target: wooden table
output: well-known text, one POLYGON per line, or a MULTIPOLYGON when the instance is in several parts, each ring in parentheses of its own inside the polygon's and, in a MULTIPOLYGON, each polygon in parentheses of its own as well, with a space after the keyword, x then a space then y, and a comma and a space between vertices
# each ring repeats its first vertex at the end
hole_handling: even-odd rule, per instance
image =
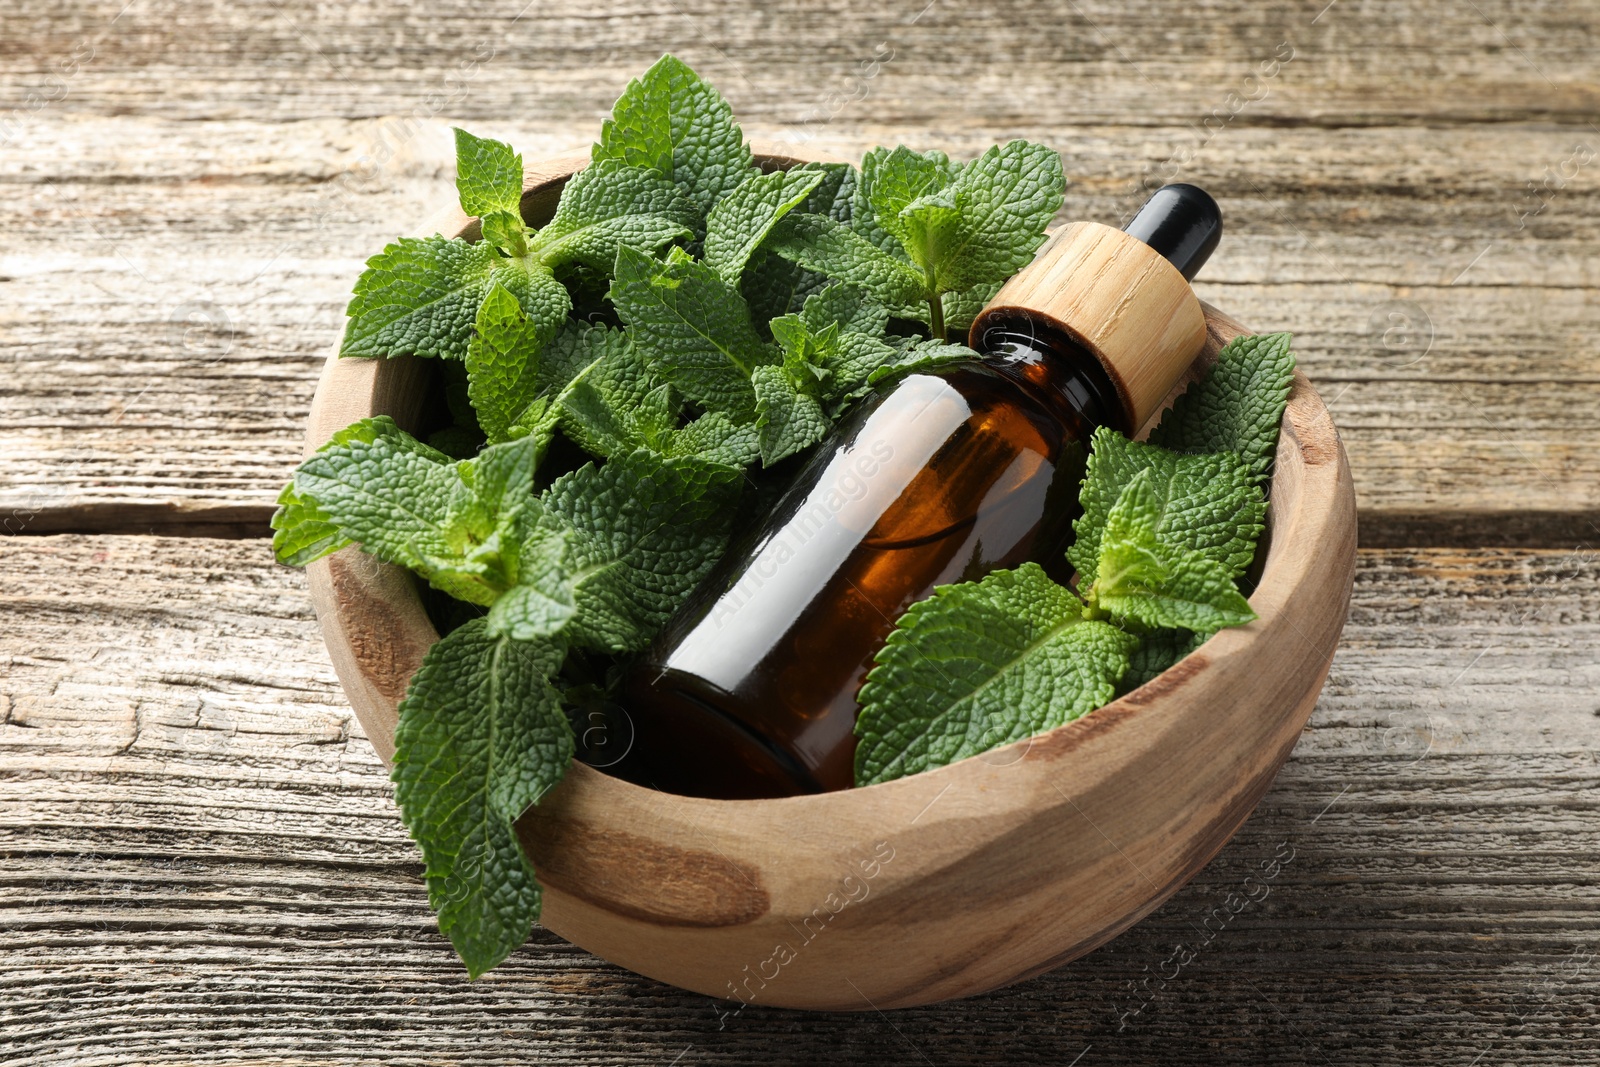
POLYGON ((1599 12, 1584 0, 1309 0, 1299 3, 1030 0, 1000 4, 803 2, 365 3, 8 0, 0 17, 0 523, 0 725, 0 1060, 8 1064, 318 1063, 1539 1064, 1600 1063, 1600 475, 1599 12), (1271 794, 1223 855, 1155 915, 1104 949, 1042 978, 966 1002, 899 1012, 814 1016, 720 1004, 625 973, 543 933, 487 979, 469 984, 427 910, 417 856, 394 812, 388 783, 332 676, 299 573, 275 567, 263 534, 275 492, 294 464, 316 373, 362 259, 451 196, 450 123, 511 140, 532 158, 586 145, 622 84, 669 48, 723 88, 752 133, 845 153, 896 140, 968 154, 1015 135, 1058 145, 1072 180, 1065 215, 1115 221, 1144 175, 1198 181, 1223 201, 1230 228, 1199 293, 1260 329, 1293 329, 1303 365, 1330 402, 1356 470, 1363 547, 1349 625, 1321 705, 1271 794), (1244 877, 1277 857, 1267 897, 1234 909, 1244 877))

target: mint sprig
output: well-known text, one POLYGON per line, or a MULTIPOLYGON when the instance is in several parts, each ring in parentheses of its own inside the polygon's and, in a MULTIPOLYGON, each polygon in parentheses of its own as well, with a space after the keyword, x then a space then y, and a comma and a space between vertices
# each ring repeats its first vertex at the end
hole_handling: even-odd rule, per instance
POLYGON ((1043 242, 1045 227, 1063 202, 1065 181, 1059 156, 1048 147, 1015 140, 960 166, 941 153, 918 153, 904 148, 868 154, 856 184, 848 223, 816 214, 791 215, 775 228, 770 248, 806 268, 864 289, 901 314, 922 318, 937 341, 946 338, 948 305, 968 320, 973 294, 988 293, 1028 262, 1043 242))
POLYGON ((751 174, 751 153, 726 101, 682 62, 669 55, 661 57, 640 79, 630 82, 615 106, 612 117, 603 124, 600 139, 591 152, 594 163, 614 159, 631 167, 651 169, 675 184, 703 217, 719 199, 739 186, 751 174))
POLYGON ((1234 451, 1186 454, 1131 440, 1105 427, 1095 432, 1069 558, 1078 572, 1075 590, 1054 584, 1035 564, 940 589, 900 618, 860 693, 856 784, 872 784, 969 756, 1075 718, 1159 674, 1220 629, 1250 623, 1256 616, 1237 583, 1254 557, 1266 507, 1255 464, 1267 452, 1266 435, 1276 434, 1294 365, 1283 343, 1231 345, 1228 360, 1193 388, 1192 411, 1204 405, 1234 451), (1117 644, 1092 635, 1096 626, 1119 636, 1117 644))
POLYGON ((1013 571, 996 571, 980 581, 940 587, 931 598, 912 606, 898 622, 860 693, 861 711, 857 719, 856 784, 866 786, 941 765, 1071 722, 1111 699, 1137 639, 1106 623, 1084 619, 1081 604, 1070 591, 1052 582, 1037 564, 1028 563, 1013 571))
POLYGON ((575 741, 557 692, 547 679, 559 668, 564 652, 559 643, 490 636, 486 620, 474 620, 449 633, 428 650, 400 705, 393 776, 403 820, 422 851, 430 905, 472 978, 498 965, 526 939, 539 914, 542 894, 532 865, 516 838, 514 821, 560 782, 571 760, 575 741))

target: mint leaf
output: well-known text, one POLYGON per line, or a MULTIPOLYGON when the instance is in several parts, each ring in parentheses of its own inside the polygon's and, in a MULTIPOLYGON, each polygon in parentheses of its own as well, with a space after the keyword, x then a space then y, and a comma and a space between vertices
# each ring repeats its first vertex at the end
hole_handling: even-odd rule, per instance
POLYGON ((1189 387, 1164 415, 1150 437, 1151 442, 1183 452, 1231 450, 1242 456, 1256 484, 1264 484, 1269 477, 1276 452, 1282 415, 1293 381, 1295 366, 1289 333, 1237 337, 1220 351, 1215 365, 1203 380, 1189 387))
POLYGON ((717 200, 737 187, 751 171, 751 153, 726 101, 682 62, 666 54, 638 80, 630 82, 602 127, 600 140, 592 150, 593 162, 617 159, 629 166, 654 169, 677 186, 703 217, 717 200))
POLYGON ((601 271, 611 271, 620 244, 651 252, 676 239, 691 237, 697 211, 672 182, 651 170, 628 166, 614 159, 598 160, 572 177, 563 190, 554 217, 532 237, 528 250, 548 267, 576 262, 601 271))
POLYGON ((480 230, 483 240, 510 257, 520 257, 528 252, 527 228, 519 215, 508 211, 496 211, 481 217, 480 230))
POLYGON ((541 344, 555 333, 565 321, 571 306, 571 298, 566 286, 556 279, 549 269, 537 263, 507 262, 491 275, 488 285, 498 284, 516 297, 528 319, 538 325, 541 344))
POLYGON ((399 431, 389 419, 358 422, 298 467, 291 485, 293 496, 282 523, 296 532, 283 534, 282 554, 293 560, 303 560, 309 552, 358 542, 364 551, 413 570, 437 588, 461 600, 487 606, 518 581, 519 547, 526 537, 533 476, 546 442, 534 436, 486 448, 474 460, 459 462, 399 431))
POLYGON ((874 386, 886 380, 916 372, 932 371, 953 364, 981 359, 978 353, 963 345, 949 343, 934 339, 919 339, 908 345, 894 350, 893 358, 881 364, 870 373, 866 379, 869 386, 874 386))
POLYGON ((685 396, 707 410, 722 411, 742 422, 754 416, 755 397, 748 376, 755 367, 775 361, 776 353, 755 333, 744 298, 713 269, 675 248, 664 263, 626 246, 619 249, 610 295, 637 348, 649 358, 652 368, 685 396))
POLYGON ((1003 279, 978 284, 963 290, 943 293, 942 301, 946 327, 951 331, 966 332, 980 311, 993 299, 1003 284, 1003 279))
POLYGON ((1080 589, 1086 589, 1096 581, 1103 530, 1112 509, 1129 483, 1142 472, 1149 471, 1151 489, 1161 514, 1155 529, 1162 542, 1181 552, 1200 554, 1220 564, 1232 578, 1242 574, 1252 560, 1265 511, 1265 501, 1242 460, 1230 453, 1195 455, 1175 453, 1154 445, 1131 441, 1109 428, 1096 429, 1080 498, 1083 513, 1074 524, 1076 539, 1067 556, 1079 573, 1080 589))
POLYGON ((563 648, 555 642, 523 642, 487 635, 487 623, 480 618, 455 629, 428 650, 400 705, 392 776, 403 821, 423 852, 430 904, 472 978, 494 967, 525 941, 540 911, 541 892, 512 826, 522 811, 540 800, 566 775, 574 747, 572 732, 556 691, 546 679, 561 667, 563 648))
POLYGON ((551 395, 559 393, 588 366, 605 354, 611 344, 610 335, 615 332, 603 324, 568 317, 541 352, 537 378, 538 390, 541 395, 551 395))
POLYGON ((570 537, 567 531, 559 529, 537 529, 520 545, 518 583, 499 597, 486 615, 488 637, 506 636, 522 641, 551 637, 559 633, 573 617, 576 611, 573 589, 566 570, 566 560, 570 537))
POLYGON ((824 179, 825 174, 815 171, 796 170, 754 174, 714 205, 708 217, 702 260, 731 284, 737 284, 751 255, 781 219, 810 195, 824 179))
POLYGON ((1158 629, 1140 635, 1138 645, 1130 655, 1130 666, 1117 687, 1119 695, 1129 692, 1150 681, 1199 647, 1208 636, 1177 629, 1158 629))
POLYGON ((1029 263, 1045 238, 1045 228, 1061 205, 1066 187, 1059 154, 1043 145, 1018 140, 992 148, 964 166, 953 182, 944 188, 921 195, 899 209, 896 232, 912 261, 922 267, 934 280, 933 288, 940 293, 965 290, 977 285, 1002 281, 1029 263))
POLYGON ((291 480, 281 491, 276 501, 277 507, 269 522, 273 532, 273 549, 278 562, 291 567, 303 567, 352 543, 313 502, 301 496, 291 480))
MULTIPOLYGON (((749 303, 753 317, 758 323, 801 310, 806 299, 830 283, 825 276, 809 270, 764 248, 758 248, 750 260, 741 279, 741 291, 749 303)), ((790 173, 822 173, 823 179, 794 211, 822 215, 838 222, 849 222, 852 196, 856 185, 855 169, 849 164, 811 162, 793 168, 790 173)))
MULTIPOLYGON (((302 567, 354 542, 342 534, 330 515, 318 506, 314 500, 299 492, 292 478, 279 495, 277 509, 269 523, 274 532, 273 547, 278 562, 289 566, 302 567)), ((337 432, 317 450, 321 453, 357 442, 370 443, 380 437, 394 438, 396 442, 436 461, 447 462, 448 457, 404 433, 391 417, 384 415, 361 420, 337 432)))
POLYGON ((470 216, 487 216, 495 212, 507 212, 519 218, 524 174, 522 158, 507 144, 494 140, 479 138, 460 128, 454 128, 457 172, 456 182, 462 210, 470 216))
POLYGON ((852 229, 884 251, 904 257, 904 249, 892 230, 879 217, 880 206, 885 213, 893 217, 915 198, 947 186, 960 171, 960 165, 952 162, 946 154, 937 150, 919 153, 904 147, 894 148, 878 147, 868 151, 862 159, 859 178, 853 191, 849 221, 852 229))
POLYGON ((889 310, 858 288, 842 284, 832 284, 805 299, 802 318, 813 332, 820 332, 830 324, 837 325, 841 333, 859 333, 881 340, 888 327, 889 310))
POLYGON ((1157 493, 1152 470, 1141 470, 1125 487, 1108 516, 1101 538, 1097 576, 1086 592, 1091 608, 1153 628, 1179 628, 1207 634, 1252 621, 1256 616, 1234 583, 1234 575, 1226 566, 1194 549, 1178 546, 1164 538, 1167 501, 1157 493))
POLYGON ((832 426, 816 396, 801 391, 782 367, 761 365, 752 372, 751 381, 756 397, 756 425, 761 458, 764 466, 770 466, 811 445, 826 435, 832 426))
POLYGON ((402 238, 368 260, 345 313, 349 318, 340 348, 341 356, 414 356, 462 358, 470 341, 475 315, 492 271, 503 262, 488 242, 470 243, 437 235, 426 239, 402 238))
POLYGON ((1111 700, 1137 639, 1105 623, 1085 620, 1077 597, 1049 579, 1038 565, 1029 563, 1013 571, 995 571, 980 581, 939 587, 931 598, 913 605, 899 620, 861 690, 855 777, 857 785, 874 784, 949 763, 1072 721, 1111 700))
POLYGON ((516 297, 497 281, 491 285, 477 312, 475 333, 468 347, 465 364, 469 379, 468 396, 479 423, 491 444, 509 439, 513 428, 538 394, 539 351, 552 333, 551 323, 530 321, 516 297))
POLYGON ((885 251, 846 225, 820 215, 791 212, 774 229, 766 244, 767 248, 807 269, 832 279, 860 287, 883 303, 891 305, 913 304, 925 298, 927 280, 923 273, 905 259, 885 251))
POLYGON ((768 247, 805 268, 865 289, 898 313, 928 321, 936 340, 944 340, 948 329, 966 326, 997 285, 1029 262, 1045 238, 1044 229, 1062 202, 1065 185, 1059 155, 1044 146, 1017 140, 991 149, 972 162, 957 166, 941 153, 918 153, 907 149, 875 150, 866 156, 854 191, 848 227, 808 214, 792 215, 775 229, 768 247), (946 294, 960 294, 950 305, 955 320, 946 319, 946 294))
POLYGON ((572 534, 566 567, 574 577, 577 611, 566 632, 573 642, 615 653, 642 648, 721 555, 741 475, 737 469, 693 458, 663 458, 645 450, 610 459, 602 468, 589 464, 556 480, 540 498, 547 522, 557 518, 572 534))
POLYGON ((422 566, 426 555, 442 555, 449 551, 443 529, 452 494, 460 484, 450 459, 404 434, 382 434, 369 437, 353 435, 342 443, 331 444, 301 463, 292 484, 299 499, 327 518, 345 540, 360 542, 366 550, 413 568, 422 566))
POLYGON ((560 396, 562 428, 576 443, 593 454, 607 457, 644 448, 661 451, 677 424, 679 405, 666 384, 657 380, 624 331, 595 326, 586 333, 591 351, 599 352, 597 358, 573 379, 560 396))
POLYGON ((800 210, 809 213, 823 215, 835 221, 848 223, 851 218, 852 203, 857 181, 856 169, 848 163, 820 162, 806 162, 790 169, 789 174, 818 173, 823 175, 822 180, 807 196, 800 206, 800 210))
POLYGON ((740 292, 746 298, 753 320, 762 323, 785 314, 799 312, 807 298, 831 284, 825 276, 809 270, 763 247, 752 256, 740 280, 740 292))
MULTIPOLYGON (((902 146, 886 152, 880 149, 863 158, 861 187, 871 212, 869 219, 860 214, 853 216, 853 226, 860 232, 876 233, 879 229, 895 239, 901 249, 909 253, 920 237, 922 226, 915 218, 903 213, 911 204, 946 188, 955 180, 961 169, 942 152, 919 153, 902 146)), ((891 252, 894 246, 876 239, 875 243, 891 252)), ((914 253, 909 258, 920 263, 914 253)))
POLYGON ((737 423, 721 412, 708 412, 686 425, 670 437, 664 450, 667 457, 697 457, 705 461, 741 468, 753 463, 760 456, 757 426, 753 423, 737 423))

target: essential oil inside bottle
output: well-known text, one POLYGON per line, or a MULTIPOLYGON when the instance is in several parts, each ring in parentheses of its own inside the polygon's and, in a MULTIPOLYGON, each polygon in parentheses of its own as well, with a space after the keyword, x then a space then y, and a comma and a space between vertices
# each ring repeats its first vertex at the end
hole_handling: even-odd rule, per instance
POLYGON ((633 746, 611 773, 674 793, 727 798, 772 797, 847 788, 853 784, 855 696, 901 613, 941 585, 969 580, 1034 559, 1064 582, 1071 576, 1065 558, 1090 436, 1101 424, 1135 432, 1197 354, 1204 339, 1203 315, 1186 282, 1215 245, 1222 223, 1214 201, 1191 185, 1161 189, 1124 232, 1085 222, 1061 230, 976 318, 969 339, 983 359, 934 372, 909 375, 860 404, 818 448, 769 516, 725 557, 630 673, 622 695, 633 723, 633 746))

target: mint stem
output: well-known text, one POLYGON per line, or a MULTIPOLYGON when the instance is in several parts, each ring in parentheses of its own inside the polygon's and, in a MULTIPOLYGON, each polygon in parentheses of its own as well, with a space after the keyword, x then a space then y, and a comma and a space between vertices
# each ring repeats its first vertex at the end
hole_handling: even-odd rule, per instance
POLYGON ((936 294, 928 299, 928 304, 930 315, 930 329, 935 340, 942 341, 947 340, 942 301, 942 295, 936 294))

